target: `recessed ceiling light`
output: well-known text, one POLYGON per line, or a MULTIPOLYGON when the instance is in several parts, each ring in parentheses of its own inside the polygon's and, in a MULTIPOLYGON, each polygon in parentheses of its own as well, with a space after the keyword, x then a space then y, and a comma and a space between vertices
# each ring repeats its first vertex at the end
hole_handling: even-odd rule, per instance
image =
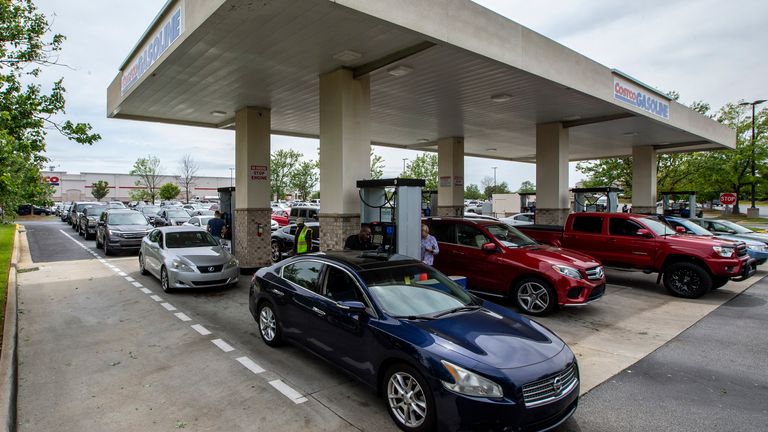
POLYGON ((582 117, 578 115, 570 115, 572 116, 567 116, 562 119, 565 121, 571 121, 580 120, 582 117))
POLYGON ((393 76, 399 77, 407 74, 413 71, 413 68, 409 66, 401 65, 389 69, 388 68, 387 73, 393 76))
POLYGON ((487 148, 486 151, 491 152, 496 152, 499 150, 496 148, 487 148))
POLYGON ((658 142, 657 145, 667 145, 671 144, 670 142, 666 141, 661 141, 663 142, 658 142))
POLYGON ((429 140, 424 138, 422 138, 417 140, 418 143, 425 143, 429 142, 429 140))
POLYGON ((209 113, 213 116, 219 117, 223 117, 227 115, 227 113, 223 111, 212 111, 209 113))
POLYGON ((626 137, 631 137, 639 135, 639 133, 637 132, 626 132, 622 134, 622 135, 626 137))
POLYGON ((491 96, 491 100, 495 102, 503 102, 507 101, 511 99, 511 96, 508 94, 497 94, 491 96))
POLYGON ((362 54, 358 52, 350 50, 344 50, 334 55, 333 54, 333 58, 343 62, 348 62, 356 60, 362 57, 362 54))

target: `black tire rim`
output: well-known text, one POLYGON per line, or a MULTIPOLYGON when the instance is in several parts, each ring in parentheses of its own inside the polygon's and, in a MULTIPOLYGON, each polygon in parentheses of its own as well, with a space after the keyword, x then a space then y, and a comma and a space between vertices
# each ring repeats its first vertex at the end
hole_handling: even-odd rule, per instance
POLYGON ((166 291, 169 289, 169 282, 168 278, 167 271, 166 269, 162 269, 161 274, 161 285, 163 290, 166 291))
POLYGON ((279 245, 275 242, 276 243, 272 243, 271 247, 272 255, 272 261, 276 263, 280 261, 281 255, 279 248, 279 245))
POLYGON ((702 283, 701 278, 695 271, 686 268, 682 268, 674 271, 670 276, 670 287, 676 292, 685 295, 691 295, 698 291, 702 283))

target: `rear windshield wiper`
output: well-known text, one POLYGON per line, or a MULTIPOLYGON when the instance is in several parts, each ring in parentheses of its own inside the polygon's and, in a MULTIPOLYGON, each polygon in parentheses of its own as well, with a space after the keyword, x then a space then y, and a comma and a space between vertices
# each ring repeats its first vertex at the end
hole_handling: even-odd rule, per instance
POLYGON ((467 311, 471 311, 476 310, 481 308, 481 306, 477 305, 468 305, 460 307, 459 307, 442 312, 432 316, 435 318, 438 318, 447 315, 452 314, 458 312, 467 311))

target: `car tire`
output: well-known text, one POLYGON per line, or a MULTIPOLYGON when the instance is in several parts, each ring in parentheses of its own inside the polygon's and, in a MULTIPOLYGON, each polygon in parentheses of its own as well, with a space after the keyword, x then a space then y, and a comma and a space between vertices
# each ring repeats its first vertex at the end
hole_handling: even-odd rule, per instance
POLYGON ((552 312, 556 309, 558 304, 557 293, 548 282, 542 279, 534 277, 529 277, 521 280, 516 283, 512 292, 512 299, 519 310, 526 314, 537 316, 543 316, 552 312))
POLYGON ((273 241, 272 243, 271 241, 271 259, 273 263, 276 263, 282 260, 283 258, 282 252, 281 252, 279 243, 277 241, 273 241))
POLYGON ((712 285, 711 289, 714 290, 718 289, 722 287, 727 284, 730 280, 730 278, 728 277, 717 277, 717 276, 712 278, 712 285))
POLYGON ((268 301, 264 301, 259 304, 257 311, 256 320, 259 331, 259 334, 264 343, 271 347, 276 347, 282 345, 282 330, 277 316, 274 310, 274 306, 268 301))
POLYGON ((663 279, 665 288, 673 295, 679 297, 692 299, 701 297, 713 287, 713 281, 711 275, 703 268, 698 264, 687 262, 678 262, 672 264, 665 269, 663 279))
POLYGON ((166 267, 163 266, 161 269, 160 280, 162 290, 166 293, 170 293, 171 291, 168 273, 166 267))
POLYGON ((141 275, 148 275, 149 273, 146 268, 143 254, 140 252, 138 256, 139 266, 139 270, 141 275))
POLYGON ((409 432, 419 432, 430 431, 434 429, 436 420, 436 410, 433 395, 427 382, 415 368, 405 364, 397 364, 390 367, 385 374, 382 387, 384 395, 384 400, 387 411, 394 422, 401 430, 409 432))
POLYGON ((106 256, 110 256, 113 255, 113 252, 109 245, 107 241, 106 240, 103 244, 104 252, 106 256))
POLYGON ((96 234, 95 237, 96 244, 96 248, 98 249, 102 248, 103 244, 99 240, 98 234, 96 234))

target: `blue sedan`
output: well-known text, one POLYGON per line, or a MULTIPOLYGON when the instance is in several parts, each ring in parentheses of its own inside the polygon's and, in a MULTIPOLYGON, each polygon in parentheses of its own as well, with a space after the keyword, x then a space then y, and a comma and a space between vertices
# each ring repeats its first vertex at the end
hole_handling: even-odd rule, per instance
POLYGON ((566 421, 576 410, 579 394, 579 369, 573 353, 565 343, 541 325, 510 310, 474 296, 436 270, 408 257, 355 251, 343 251, 298 256, 259 270, 253 278, 250 290, 249 305, 264 344, 275 347, 288 340, 308 349, 348 372, 380 394, 393 421, 404 431, 453 430, 511 430, 542 431, 554 428, 566 421))

